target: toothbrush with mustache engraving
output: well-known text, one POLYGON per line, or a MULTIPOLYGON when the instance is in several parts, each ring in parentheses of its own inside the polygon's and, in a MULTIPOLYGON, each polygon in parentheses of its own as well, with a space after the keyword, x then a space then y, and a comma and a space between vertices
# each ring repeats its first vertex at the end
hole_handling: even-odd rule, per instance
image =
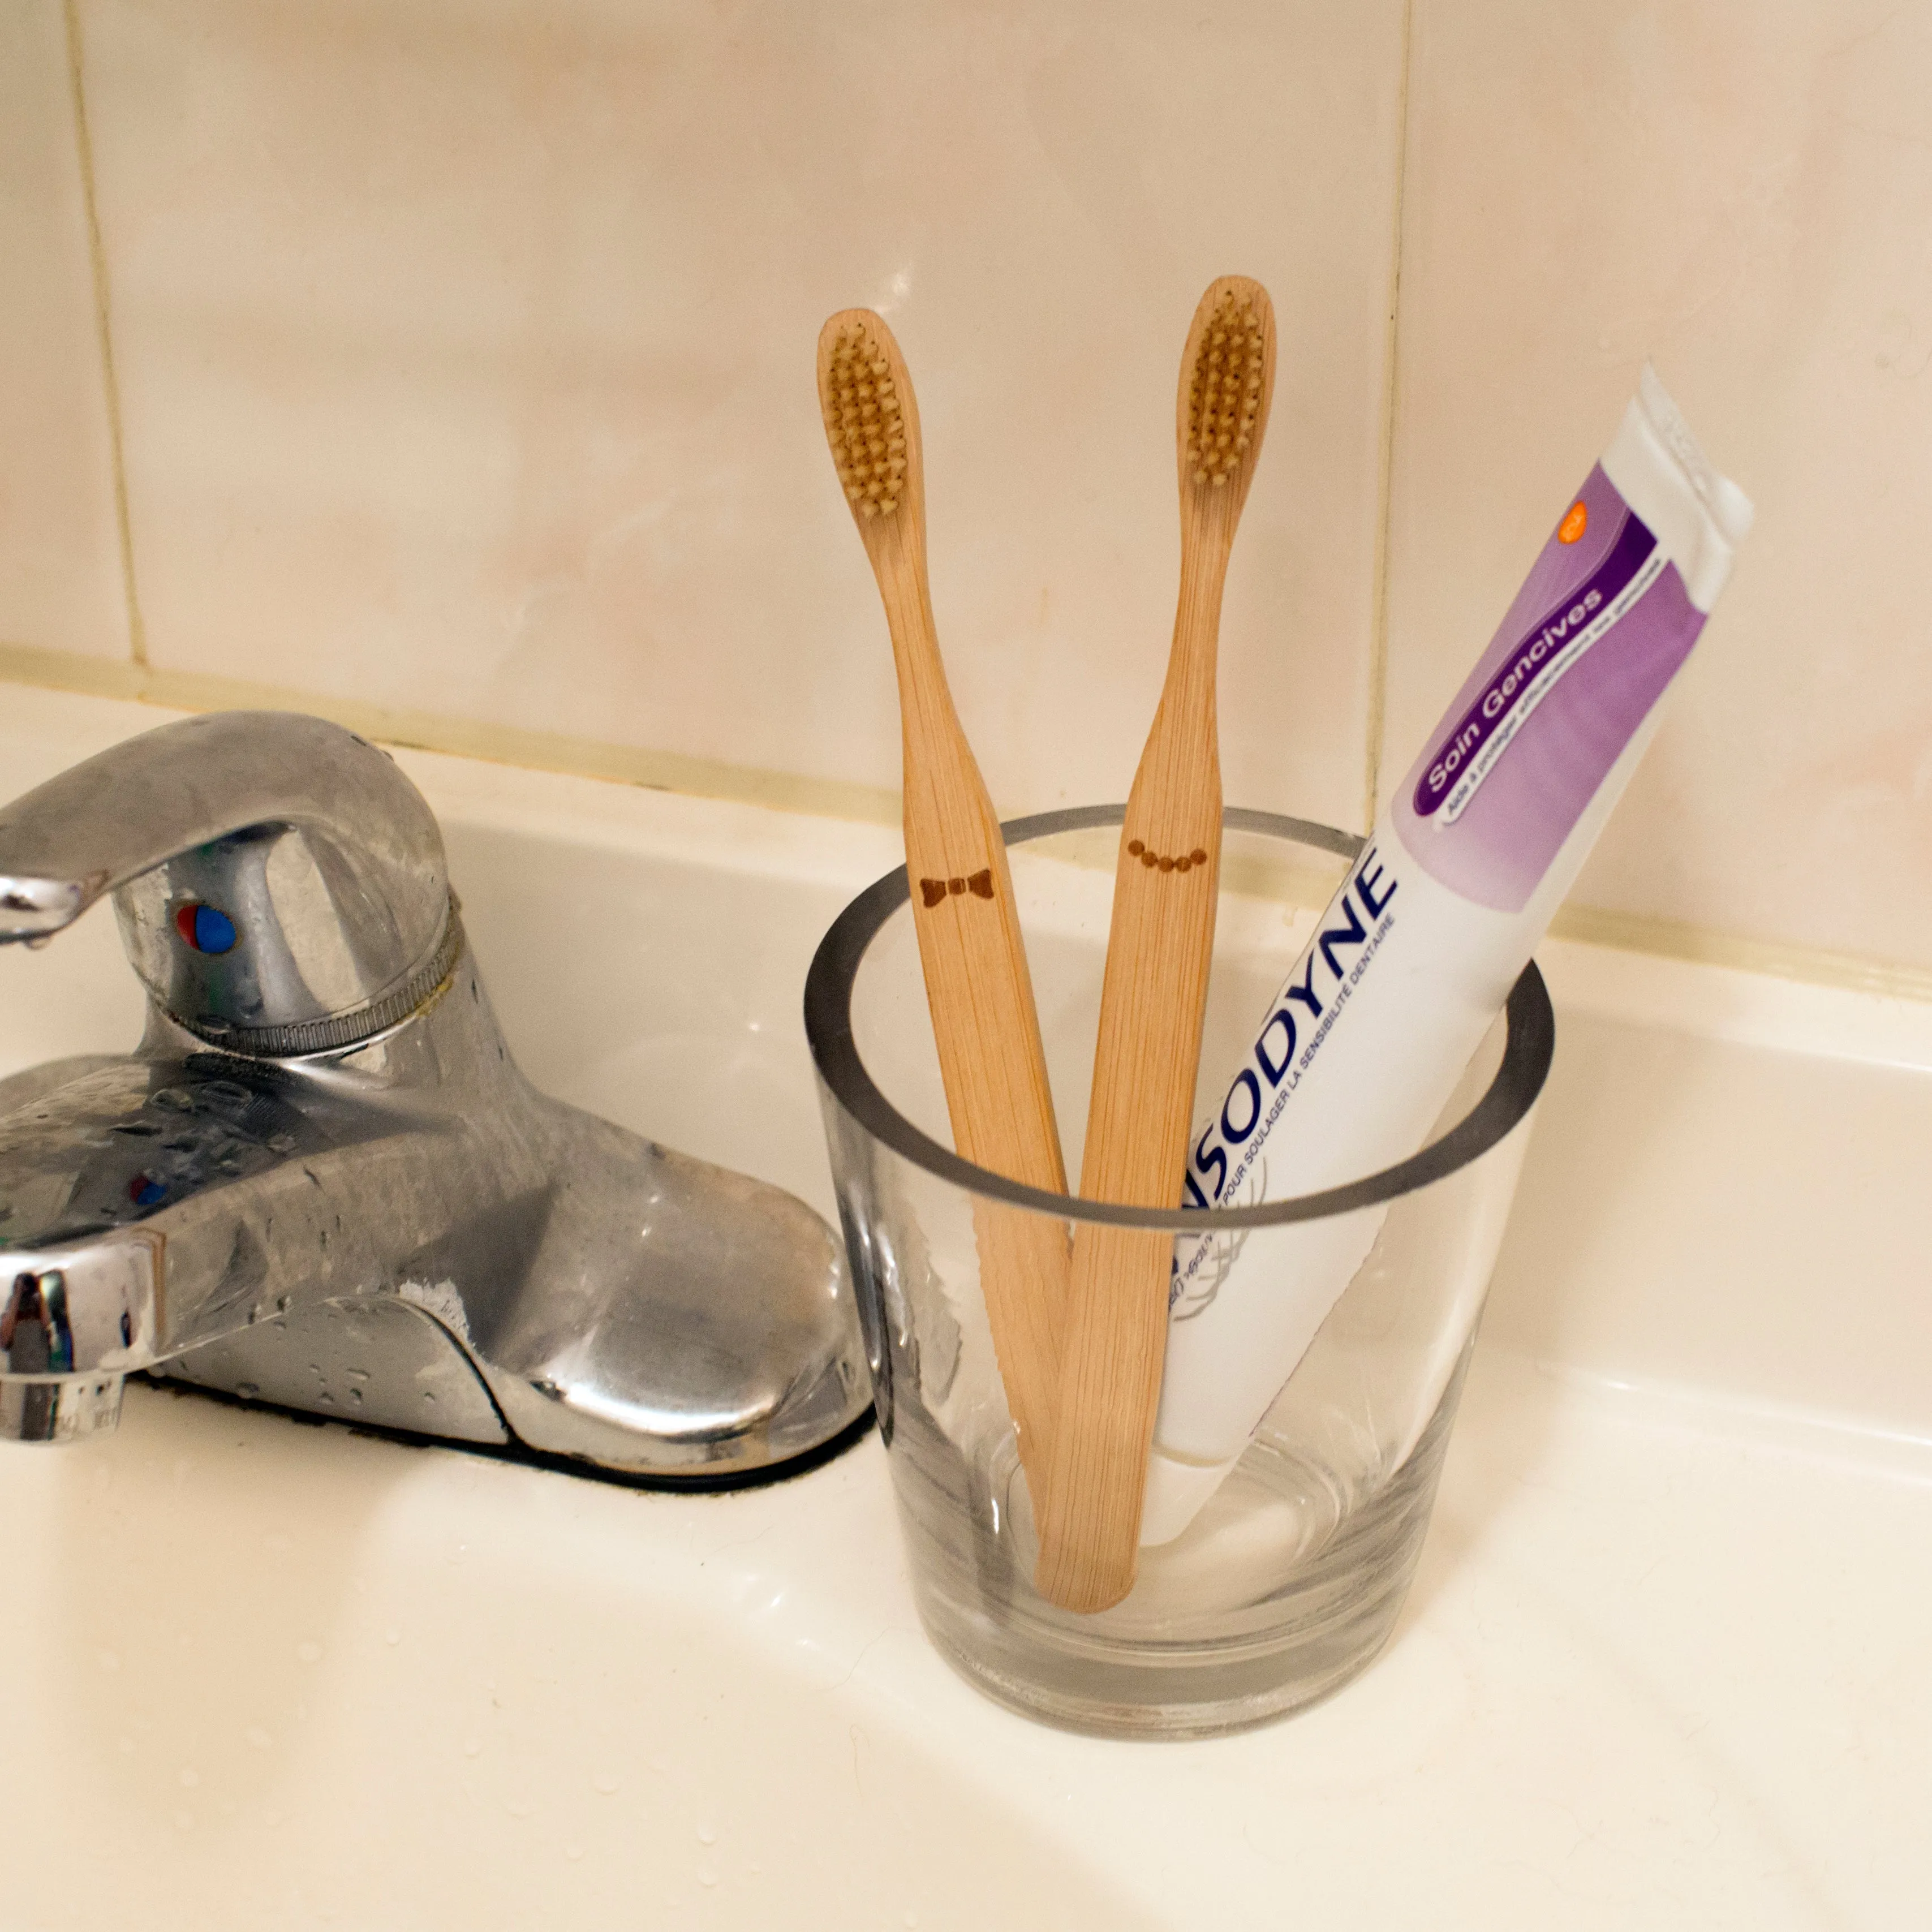
MULTIPOLYGON (((1217 902, 1222 809, 1216 707, 1216 644, 1225 572, 1267 424, 1274 368, 1275 332, 1270 298, 1258 282, 1230 276, 1212 284, 1198 307, 1183 356, 1176 416, 1183 562, 1178 608, 1166 684, 1130 796, 1120 848, 1081 1186, 1083 1198, 1141 1206, 1178 1207, 1186 1154, 1217 902)), ((1066 1608, 1097 1611, 1118 1601, 1132 1587, 1145 1478, 1164 1360, 1174 1238, 1168 1232, 1080 1225, 1075 1233, 1058 1404, 1035 1583, 1040 1594, 1066 1608)))

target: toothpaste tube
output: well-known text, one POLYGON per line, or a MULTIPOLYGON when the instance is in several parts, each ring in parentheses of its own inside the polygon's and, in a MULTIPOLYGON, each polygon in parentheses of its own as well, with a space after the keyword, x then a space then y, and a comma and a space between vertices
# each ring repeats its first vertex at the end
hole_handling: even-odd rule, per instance
MULTIPOLYGON (((1562 517, 1494 639, 1400 784, 1269 1010, 1220 1108, 1194 1137, 1184 1190, 1188 1206, 1228 1206, 1317 1191, 1378 1170, 1414 1152, 1444 1104, 1571 884, 1654 730, 1661 699, 1694 646, 1752 518, 1750 501, 1706 461, 1654 373, 1647 368, 1613 442, 1562 517)), ((1223 1237, 1177 1239, 1164 1378, 1143 1514, 1144 1544, 1178 1535, 1228 1473, 1373 1244, 1382 1210, 1295 1225, 1264 1258, 1223 1237)))

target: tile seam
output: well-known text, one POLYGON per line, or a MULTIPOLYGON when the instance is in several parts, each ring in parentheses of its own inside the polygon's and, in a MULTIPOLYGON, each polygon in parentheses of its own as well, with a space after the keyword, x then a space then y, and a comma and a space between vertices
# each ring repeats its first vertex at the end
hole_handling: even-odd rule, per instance
POLYGON ((110 448, 112 483, 130 662, 140 667, 148 662, 145 626, 138 595, 124 457, 124 441, 118 378, 114 361, 106 259, 99 221, 92 140, 87 112, 78 0, 62 0, 76 149, 94 298, 95 319, 110 448))
POLYGON ((1792 943, 1760 940, 1655 916, 1571 903, 1560 909, 1550 930, 1552 937, 1646 956, 1730 968, 1780 980, 1922 1003, 1932 1001, 1932 968, 1792 943))
POLYGON ((264 682, 136 664, 0 640, 0 682, 190 712, 230 708, 297 710, 325 717, 383 742, 494 763, 742 802, 855 822, 898 826, 902 818, 898 794, 884 787, 737 765, 722 760, 395 707, 264 682))
POLYGON ((1376 524, 1373 559, 1369 682, 1365 724, 1364 826, 1372 829, 1379 808, 1382 748, 1388 681, 1388 604, 1393 468, 1399 380, 1398 346, 1404 212, 1408 158, 1408 109, 1413 38, 1413 0, 1404 0, 1396 116, 1396 150, 1387 313, 1383 343, 1382 418, 1378 459, 1376 524))
MULTIPOLYGON (((0 640, 0 682, 188 712, 224 708, 298 709, 332 718, 380 742, 457 757, 843 820, 897 827, 901 820, 898 794, 885 788, 734 765, 723 760, 334 698, 328 695, 207 674, 170 671, 0 640)), ((1747 937, 1658 917, 1571 903, 1557 914, 1553 936, 1639 954, 1742 970, 1763 976, 1922 1002, 1932 1002, 1932 968, 1747 937)))

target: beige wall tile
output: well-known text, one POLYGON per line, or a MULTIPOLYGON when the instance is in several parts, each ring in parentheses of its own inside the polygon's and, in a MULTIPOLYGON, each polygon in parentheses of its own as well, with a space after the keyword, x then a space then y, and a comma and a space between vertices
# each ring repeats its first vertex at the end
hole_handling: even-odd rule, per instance
POLYGON ((113 490, 112 454, 63 9, 58 0, 12 0, 0 9, 0 640, 43 649, 124 657, 129 636, 113 490))
POLYGON ((1180 11, 1159 4, 550 4, 85 0, 86 39, 143 607, 154 662, 826 776, 897 785, 898 719, 882 616, 822 444, 812 374, 818 326, 837 307, 868 302, 890 314, 917 377, 926 434, 935 605, 961 706, 997 799, 1008 809, 1124 794, 1165 664, 1178 572, 1171 424, 1179 353, 1196 298, 1214 274, 1237 268, 1268 281, 1280 308, 1282 385, 1228 596, 1222 690, 1229 799, 1360 820, 1383 345, 1391 257, 1401 8, 1224 0, 1180 11))
POLYGON ((1489 636, 1572 490, 1610 434, 1644 356, 1652 356, 1715 460, 1756 497, 1759 523, 1653 748, 1576 892, 1584 903, 1923 965, 1932 952, 1932 657, 1924 614, 1932 598, 1932 11, 1849 0, 1826 8, 1723 0, 1645 0, 1620 7, 1552 8, 1538 0, 1418 1, 1412 76, 1391 530, 1385 780, 1400 775, 1489 636))

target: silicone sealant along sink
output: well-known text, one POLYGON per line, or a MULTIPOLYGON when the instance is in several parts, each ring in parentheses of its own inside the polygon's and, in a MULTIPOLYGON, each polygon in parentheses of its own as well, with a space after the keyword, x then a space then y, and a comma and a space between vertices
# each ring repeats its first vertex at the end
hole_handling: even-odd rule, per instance
MULTIPOLYGON (((1919 1628, 1932 1564, 1932 1430, 1910 1178, 1932 1154, 1932 1064, 1906 1024, 1838 999, 1835 1034, 1775 987, 1558 946, 1546 952, 1562 1040, 1414 1592, 1390 1648, 1347 1692, 1290 1723, 1216 1744, 1132 1748, 1054 1734, 994 1709, 954 1678, 917 1630, 877 1438, 808 1476, 737 1496, 654 1496, 134 1388, 119 1433, 83 1449, 0 1457, 10 1564, 1 1622, 15 1660, 0 1795, 15 1846, 8 1925, 540 1924, 1222 1927, 1325 1918, 1360 1926, 1886 1926, 1910 1923, 1932 1876, 1917 1821, 1932 1792, 1932 1676, 1919 1628)), ((552 1090, 830 1205, 796 998, 813 942, 848 892, 893 862, 891 832, 407 754, 448 833, 453 872, 514 1050, 552 1090)), ((139 1000, 104 919, 64 934, 58 956, 0 955, 0 1071, 133 1038, 139 1000)), ((146 710, 22 692, 0 732, 23 785, 156 718, 146 710)))

